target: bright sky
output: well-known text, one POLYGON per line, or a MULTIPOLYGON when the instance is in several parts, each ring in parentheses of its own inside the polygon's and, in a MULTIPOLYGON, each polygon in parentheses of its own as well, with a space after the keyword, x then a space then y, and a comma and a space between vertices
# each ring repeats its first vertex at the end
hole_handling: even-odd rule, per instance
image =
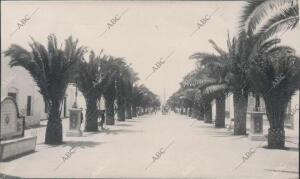
MULTIPOLYGON (((109 1, 99 2, 92 1, 86 2, 1 2, 1 51, 5 50, 13 43, 18 44, 28 49, 29 36, 46 45, 47 37, 50 33, 56 34, 61 44, 70 34, 79 39, 80 45, 84 45, 98 53, 103 49, 105 54, 112 55, 118 57, 125 57, 128 63, 132 63, 132 67, 139 74, 140 82, 144 84, 155 93, 161 96, 163 101, 164 88, 166 92, 166 99, 179 88, 179 83, 185 75, 194 68, 194 61, 187 58, 195 52, 214 52, 207 40, 212 39, 218 44, 226 50, 227 31, 229 30, 231 37, 237 33, 239 16, 241 10, 245 2, 238 2, 228 1, 222 2, 218 1, 210 2, 181 2, 177 1, 173 2, 161 1, 139 2, 135 1, 127 2, 107 2, 109 1), (165 57, 172 53, 172 54, 166 62, 146 80, 144 80, 153 70, 152 68, 161 57, 165 57), (120 14, 127 10, 118 22, 100 37, 98 37, 101 33, 105 31, 110 20, 114 18, 116 14, 120 14), (204 17, 213 13, 215 12, 207 23, 192 36, 189 35, 197 28, 197 23, 204 17), (17 29, 17 25, 26 15, 30 16, 36 10, 37 10, 28 22, 11 36, 10 35, 17 29)), ((284 33, 283 42, 295 48, 299 52, 299 34, 296 38, 295 33, 299 33, 299 29, 298 31, 284 33)))

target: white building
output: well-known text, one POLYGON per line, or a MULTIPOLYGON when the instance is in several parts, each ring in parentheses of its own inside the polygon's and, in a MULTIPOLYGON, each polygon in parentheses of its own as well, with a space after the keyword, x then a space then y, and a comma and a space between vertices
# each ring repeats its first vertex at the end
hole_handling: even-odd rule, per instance
MULTIPOLYGON (((8 64, 9 62, 9 57, 5 57, 1 53, 1 100, 8 96, 15 98, 20 112, 26 115, 25 122, 27 126, 32 126, 39 125, 41 120, 47 119, 47 108, 42 97, 38 91, 39 90, 29 73, 23 67, 18 67, 10 68, 8 64)), ((71 108, 75 98, 75 88, 72 84, 68 86, 66 94, 62 107, 61 118, 68 117, 69 114, 68 109, 71 108)), ((85 105, 79 105, 79 107, 84 107, 85 105)), ((81 99, 81 96, 79 92, 79 99, 81 99)))

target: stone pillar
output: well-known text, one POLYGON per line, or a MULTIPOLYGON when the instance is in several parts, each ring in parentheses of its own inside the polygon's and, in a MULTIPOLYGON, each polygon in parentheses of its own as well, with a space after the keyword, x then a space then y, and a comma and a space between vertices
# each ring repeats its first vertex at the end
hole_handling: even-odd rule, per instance
POLYGON ((69 110, 69 117, 70 115, 69 122, 69 129, 66 134, 67 136, 74 137, 78 137, 82 136, 82 133, 80 129, 81 123, 81 112, 82 110, 78 108, 72 108, 70 109, 69 110))
POLYGON ((251 140, 255 140, 262 141, 266 140, 265 136, 263 134, 263 116, 264 112, 257 111, 253 111, 251 112, 247 112, 250 113, 250 118, 251 116, 250 123, 250 132, 249 137, 251 140))
POLYGON ((232 95, 229 95, 226 99, 226 101, 228 101, 228 105, 226 102, 226 106, 225 104, 226 108, 228 106, 229 115, 229 119, 233 119, 234 117, 234 109, 233 105, 234 107, 233 99, 233 95, 234 94, 230 93, 232 95))
POLYGON ((214 99, 211 104, 212 106, 212 122, 213 120, 215 124, 216 118, 216 100, 214 99))
POLYGON ((299 100, 300 98, 299 91, 300 90, 296 91, 296 94, 292 96, 291 103, 291 109, 290 114, 291 120, 293 123, 293 131, 297 133, 298 135, 299 131, 299 108, 300 108, 299 104, 299 100))

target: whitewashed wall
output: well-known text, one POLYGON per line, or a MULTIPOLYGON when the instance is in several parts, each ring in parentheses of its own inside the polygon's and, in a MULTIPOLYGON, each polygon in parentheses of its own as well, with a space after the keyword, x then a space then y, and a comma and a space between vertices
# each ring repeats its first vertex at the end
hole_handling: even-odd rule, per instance
MULTIPOLYGON (((42 97, 38 91, 39 90, 29 73, 23 68, 19 67, 10 68, 8 64, 9 60, 9 57, 5 57, 1 53, 1 100, 8 95, 8 92, 17 92, 17 97, 16 101, 18 105, 19 111, 24 110, 26 115, 27 101, 27 96, 31 96, 31 115, 26 117, 26 126, 32 126, 39 125, 41 120, 45 120, 47 117, 47 113, 45 113, 45 105, 44 101, 42 97)), ((69 115, 69 108, 71 108, 74 102, 75 98, 75 88, 73 85, 69 85, 66 92, 67 104, 66 117, 70 116, 69 115)), ((82 94, 78 91, 78 101, 79 107, 85 108, 85 102, 82 94)), ((64 117, 64 113, 62 110, 61 117, 64 117)), ((61 107, 64 108, 64 106, 61 107)))
POLYGON ((40 95, 38 93, 36 89, 35 84, 32 79, 32 78, 26 70, 20 67, 10 68, 8 65, 9 59, 8 57, 4 57, 2 53, 1 58, 1 99, 2 99, 8 95, 8 92, 16 92, 17 96, 16 101, 18 105, 19 111, 24 110, 26 114, 27 100, 27 96, 31 96, 31 102, 32 100, 31 107, 31 114, 30 116, 26 116, 26 124, 27 126, 38 125, 40 124, 40 118, 41 110, 39 109, 40 103, 38 102, 42 100, 42 99, 40 95))

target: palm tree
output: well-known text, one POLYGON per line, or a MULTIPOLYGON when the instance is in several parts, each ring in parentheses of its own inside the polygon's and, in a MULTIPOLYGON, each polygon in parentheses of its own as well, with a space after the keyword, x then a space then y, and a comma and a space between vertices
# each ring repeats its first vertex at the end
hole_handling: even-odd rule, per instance
POLYGON ((158 96, 151 92, 148 88, 143 85, 137 86, 136 84, 133 88, 133 97, 132 101, 133 107, 133 113, 135 117, 137 110, 137 108, 141 108, 143 109, 142 113, 145 114, 152 112, 150 109, 155 110, 161 105, 158 96))
POLYGON ((181 91, 181 99, 184 100, 185 107, 188 109, 186 111, 188 116, 191 117, 192 115, 193 108, 194 102, 194 98, 195 100, 194 96, 197 91, 197 89, 191 88, 186 88, 181 91))
POLYGON ((126 115, 127 120, 132 118, 133 102, 133 87, 134 83, 138 81, 139 79, 137 75, 130 66, 127 66, 128 69, 130 73, 130 77, 127 81, 126 85, 125 86, 126 95, 125 96, 126 115))
POLYGON ((177 92, 173 94, 169 100, 168 99, 169 104, 181 108, 180 112, 183 113, 182 107, 185 109, 185 114, 198 118, 199 120, 203 120, 207 123, 212 123, 212 112, 211 103, 215 96, 215 94, 210 87, 210 89, 206 90, 208 86, 216 83, 215 79, 209 77, 208 69, 198 64, 198 68, 189 73, 184 77, 182 82, 180 83, 181 87, 177 92))
POLYGON ((176 91, 176 92, 172 94, 167 101, 167 105, 171 107, 172 110, 176 112, 180 112, 180 114, 183 114, 183 102, 181 98, 180 98, 182 94, 181 95, 182 88, 180 88, 180 89, 176 91), (179 111, 176 110, 179 108, 179 111))
MULTIPOLYGON (((299 6, 297 0, 267 0, 265 1, 248 1, 246 6, 244 8, 240 21, 240 36, 246 35, 247 41, 251 41, 252 43, 250 51, 249 51, 247 56, 248 60, 253 60, 257 54, 260 47, 264 42, 266 40, 277 33, 284 30, 287 31, 287 30, 296 28, 299 22, 299 6)), ((259 100, 258 96, 256 96, 256 100, 259 100)))
POLYGON ((247 5, 244 8, 240 21, 240 34, 246 34, 248 40, 252 42, 252 48, 250 53, 247 58, 251 60, 256 57, 256 54, 263 42, 268 39, 272 36, 281 31, 285 30, 285 31, 296 28, 299 22, 299 6, 297 0, 268 0, 264 1, 248 1, 247 5))
POLYGON ((141 98, 139 106, 143 109, 142 113, 145 114, 147 114, 149 111, 149 106, 151 98, 151 93, 149 89, 143 85, 141 85, 141 98))
MULTIPOLYGON (((257 2, 248 2, 247 6, 245 6, 240 22, 240 27, 241 31, 240 34, 246 34, 247 39, 252 42, 252 49, 249 50, 250 52, 247 57, 247 59, 251 64, 256 63, 258 59, 263 59, 261 54, 264 54, 264 51, 274 44, 279 43, 278 40, 264 42, 274 35, 279 32, 285 30, 285 31, 296 28, 299 22, 299 6, 297 0, 284 1, 276 0, 272 1, 268 0, 267 1, 257 2), (267 44, 270 44, 270 46, 266 48, 262 47, 267 44), (273 12, 275 11, 274 15, 269 16, 271 14, 267 12, 273 12)), ((280 140, 284 137, 281 137, 279 141, 273 138, 275 137, 272 135, 274 132, 274 125, 273 128, 271 123, 271 127, 269 130, 270 135, 268 136, 273 136, 268 138, 269 147, 273 148, 280 147, 284 147, 284 141, 280 140)), ((274 119, 272 115, 268 115, 268 111, 267 114, 269 121, 274 119), (269 119, 270 116, 272 119, 269 119)), ((270 79, 268 74, 264 74, 267 76, 263 79, 270 79)), ((278 129, 279 137, 282 130, 278 129)), ((282 59, 285 59, 286 57, 281 56, 282 59)), ((277 96, 272 96, 276 99, 277 99, 277 96)), ((250 78, 254 79, 250 74, 250 78)), ((286 90, 282 89, 282 93, 286 90)), ((266 107, 268 103, 265 101, 266 107)), ((254 89, 258 87, 253 86, 254 89)), ((288 57, 289 55, 285 53, 288 57)), ((284 104, 284 100, 282 104, 284 104)), ((299 100, 300 102, 300 95, 299 100)), ((276 106, 276 104, 273 105, 276 106)))
POLYGON ((216 116, 215 127, 220 128, 224 128, 225 126, 225 101, 226 97, 225 96, 228 90, 228 86, 226 83, 225 78, 228 73, 229 73, 230 67, 230 66, 232 62, 230 58, 228 58, 228 53, 225 52, 218 47, 214 41, 210 40, 209 41, 213 46, 216 51, 221 55, 218 56, 213 54, 205 53, 196 53, 189 57, 192 58, 198 59, 198 66, 199 66, 203 65, 208 71, 208 76, 212 79, 207 79, 201 83, 205 83, 200 87, 205 90, 207 95, 208 94, 213 95, 216 100, 216 116))
POLYGON ((106 125, 113 125, 115 124, 114 117, 115 113, 114 104, 116 91, 115 90, 115 84, 113 80, 109 80, 106 85, 106 87, 104 87, 103 92, 105 100, 106 121, 106 125))
POLYGON ((194 113, 194 117, 195 116, 197 112, 196 111, 198 110, 197 118, 201 119, 203 118, 205 122, 210 123, 212 122, 211 99, 206 96, 202 93, 205 86, 211 83, 213 79, 208 78, 207 69, 201 68, 201 67, 195 70, 194 70, 189 73, 184 77, 182 82, 180 83, 181 87, 177 93, 176 97, 179 98, 180 104, 181 106, 185 108, 185 113, 191 116, 191 113, 194 113))
POLYGON ((114 105, 116 94, 116 82, 119 75, 119 69, 116 63, 115 62, 115 58, 111 56, 104 56, 103 58, 105 59, 102 65, 104 71, 103 74, 104 74, 103 81, 103 95, 105 99, 106 119, 106 125, 114 125, 115 122, 114 119, 115 112, 114 105))
POLYGON ((300 78, 300 58, 295 56, 295 52, 292 48, 285 46, 273 46, 281 41, 278 39, 274 39, 266 42, 262 45, 257 56, 252 62, 249 70, 249 74, 252 84, 252 88, 264 98, 266 109, 267 116, 270 124, 270 127, 268 131, 268 148, 277 148, 281 149, 284 148, 285 141, 284 120, 288 102, 291 100, 291 96, 296 92, 294 91, 299 90, 300 78))
POLYGON ((224 87, 228 86, 228 89, 224 88, 222 89, 226 91, 229 90, 233 94, 234 110, 234 135, 246 135, 246 118, 248 102, 249 88, 249 80, 246 74, 249 64, 247 58, 250 52, 250 48, 252 47, 252 41, 246 38, 245 33, 241 33, 239 37, 231 40, 228 33, 227 45, 228 51, 227 53, 217 46, 217 44, 212 41, 211 42, 214 46, 215 50, 220 54, 222 60, 218 61, 224 63, 221 67, 225 70, 221 74, 225 72, 226 76, 225 77, 225 81, 221 78, 225 83, 221 85, 224 87))
POLYGON ((118 121, 125 121, 125 98, 126 92, 125 90, 127 81, 128 76, 124 77, 126 76, 122 73, 120 73, 118 78, 116 82, 116 90, 117 98, 116 96, 117 101, 118 111, 117 109, 118 121))
POLYGON ((212 112, 211 99, 207 99, 206 98, 202 99, 202 100, 204 104, 204 109, 203 107, 204 113, 204 122, 207 123, 212 123, 212 112))
POLYGON ((65 42, 65 46, 64 50, 57 47, 57 40, 55 35, 52 34, 48 36, 48 49, 43 45, 31 38, 33 42, 29 44, 32 50, 31 53, 20 46, 15 44, 11 45, 7 51, 5 51, 5 55, 11 57, 11 60, 9 64, 12 67, 19 66, 25 68, 30 74, 37 85, 42 96, 46 104, 49 108, 49 112, 47 118, 48 119, 45 137, 45 144, 61 144, 63 140, 62 131, 62 122, 60 117, 62 101, 63 101, 65 94, 72 72, 75 63, 82 60, 85 52, 86 51, 84 47, 77 48, 78 40, 74 41, 72 37, 69 37, 65 42))
POLYGON ((121 121, 125 121, 125 111, 127 108, 127 115, 128 113, 131 117, 131 102, 130 104, 131 96, 131 89, 133 78, 133 70, 125 63, 124 59, 120 58, 118 58, 114 61, 117 63, 119 70, 118 77, 116 83, 117 83, 116 87, 117 93, 118 115, 118 120, 121 121))
POLYGON ((103 59, 100 58, 100 56, 95 56, 94 52, 92 50, 90 53, 89 60, 88 62, 84 61, 81 61, 78 66, 78 72, 76 80, 77 81, 77 85, 79 89, 82 93, 85 99, 87 108, 86 115, 86 120, 85 131, 98 131, 98 122, 97 124, 98 119, 97 102, 101 97, 103 83, 102 85, 103 71, 103 69, 101 63, 103 63, 103 59))
POLYGON ((132 93, 133 85, 130 81, 126 81, 128 82, 125 85, 125 89, 126 93, 125 98, 125 118, 128 119, 132 119, 132 93))
POLYGON ((138 85, 134 85, 132 91, 132 117, 137 117, 137 108, 140 104, 140 102, 142 94, 140 87, 138 85))
MULTIPOLYGON (((205 118, 205 111, 206 113, 205 106, 205 102, 203 101, 202 94, 201 90, 198 90, 195 94, 195 98, 196 104, 198 108, 197 119, 199 120, 203 120, 204 122, 205 118)), ((209 113, 206 115, 210 115, 209 113)))

